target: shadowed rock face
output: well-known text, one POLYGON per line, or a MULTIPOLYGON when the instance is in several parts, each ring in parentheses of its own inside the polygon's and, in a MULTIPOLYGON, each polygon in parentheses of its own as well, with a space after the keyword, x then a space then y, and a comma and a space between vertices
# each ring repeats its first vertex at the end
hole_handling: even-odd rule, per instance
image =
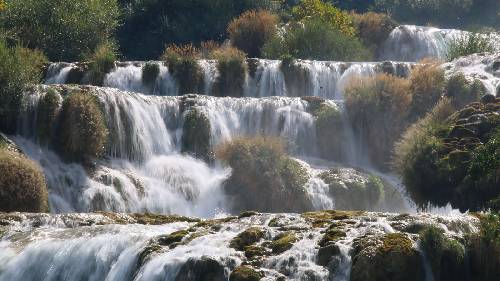
POLYGON ((460 245, 465 237, 476 232, 479 221, 476 217, 467 215, 441 216, 427 214, 407 215, 380 213, 333 211, 323 211, 300 214, 264 214, 247 212, 237 217, 203 220, 188 217, 105 213, 95 214, 63 214, 59 215, 15 213, 0 215, 0 258, 6 262, 0 280, 22 281, 39 280, 40 276, 48 280, 55 280, 51 274, 72 276, 85 279, 91 271, 100 280, 174 280, 179 281, 202 280, 248 280, 273 279, 303 280, 307 277, 316 280, 336 280, 342 276, 350 276, 350 280, 424 280, 423 268, 426 261, 418 250, 419 235, 413 233, 423 227, 432 225, 443 231, 444 235, 460 245), (73 253, 63 260, 51 258, 69 252, 73 253), (108 259, 100 259, 101 251, 106 251, 108 259), (96 267, 103 269, 95 272, 96 267))

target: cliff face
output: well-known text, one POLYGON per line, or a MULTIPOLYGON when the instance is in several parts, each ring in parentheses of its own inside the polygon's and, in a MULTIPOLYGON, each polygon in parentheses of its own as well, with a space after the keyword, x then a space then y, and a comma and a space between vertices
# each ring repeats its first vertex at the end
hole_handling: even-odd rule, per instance
MULTIPOLYGON (((440 239, 449 243, 456 243, 464 253, 467 237, 478 232, 480 221, 477 217, 468 215, 442 216, 426 214, 402 215, 382 213, 332 211, 322 211, 302 214, 265 214, 246 212, 234 217, 205 220, 188 217, 106 213, 90 214, 0 214, 0 259, 3 265, 0 280, 60 280, 58 276, 70 276, 76 280, 93 275, 95 280, 323 280, 423 280, 433 264, 433 253, 421 251, 422 233, 431 228, 438 230, 440 239)), ((463 270, 467 265, 458 255, 454 264, 462 264, 455 270, 463 270)))

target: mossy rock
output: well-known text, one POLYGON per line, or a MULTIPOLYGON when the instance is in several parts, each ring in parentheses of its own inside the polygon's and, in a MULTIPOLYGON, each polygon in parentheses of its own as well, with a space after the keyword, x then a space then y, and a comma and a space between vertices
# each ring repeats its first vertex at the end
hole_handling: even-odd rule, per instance
POLYGON ((316 120, 315 124, 317 133, 318 145, 322 157, 331 160, 339 162, 343 162, 348 160, 349 143, 346 129, 342 114, 341 112, 335 104, 327 103, 321 103, 313 112, 314 117, 315 115, 316 120))
POLYGON ((254 258, 263 256, 268 254, 266 249, 265 248, 260 246, 250 245, 251 246, 247 246, 244 248, 245 256, 248 259, 254 259, 254 258))
POLYGON ((262 274, 251 267, 247 266, 239 266, 232 271, 234 272, 231 272, 229 280, 232 281, 256 281, 260 280, 263 276, 262 274))
POLYGON ((326 231, 324 235, 321 239, 318 244, 320 247, 324 247, 328 245, 336 242, 346 237, 346 235, 345 231, 339 229, 336 225, 337 224, 332 224, 326 231))
POLYGON ((234 238, 230 241, 230 247, 242 251, 248 246, 252 245, 260 240, 264 237, 264 233, 260 228, 256 227, 251 227, 240 233, 234 238))
POLYGON ((269 247, 272 251, 273 254, 280 254, 288 250, 293 247, 293 245, 298 239, 294 231, 287 231, 287 232, 283 232, 277 235, 269 245, 269 247))
POLYGON ((227 280, 227 278, 224 267, 220 262, 212 258, 205 256, 200 257, 202 258, 190 258, 187 262, 183 264, 174 280, 177 281, 214 281, 227 280))
POLYGON ((85 163, 100 157, 104 154, 106 144, 108 140, 108 131, 102 109, 96 97, 90 93, 81 91, 77 92, 71 94, 64 100, 60 116, 61 124, 58 131, 59 151, 65 160, 85 163))
POLYGON ((149 244, 139 253, 139 254, 137 262, 137 267, 138 269, 142 267, 148 260, 151 256, 162 251, 163 249, 163 247, 154 242, 149 244))
POLYGON ((160 72, 160 68, 157 62, 148 62, 143 65, 142 70, 142 83, 149 87, 154 86, 155 83, 158 76, 160 72))
POLYGON ((309 90, 311 86, 311 81, 310 76, 307 69, 298 63, 292 58, 283 58, 281 63, 280 68, 284 76, 285 82, 287 89, 288 96, 307 96, 309 90))
POLYGON ((206 160, 210 160, 211 156, 211 125, 209 120, 205 113, 202 112, 194 106, 185 113, 184 118, 182 141, 182 152, 191 154, 198 158, 202 158, 206 160))
POLYGON ((307 221, 311 223, 313 227, 323 227, 326 225, 331 225, 332 221, 341 220, 345 220, 361 216, 365 214, 364 212, 360 211, 343 211, 327 210, 325 211, 310 212, 302 214, 302 215, 307 221))
POLYGON ((190 233, 186 230, 180 230, 167 235, 158 237, 157 240, 160 245, 165 246, 169 246, 175 243, 181 242, 185 236, 189 234, 190 233))
POLYGON ((425 280, 425 274, 421 256, 413 246, 413 242, 405 234, 399 233, 393 233, 377 237, 370 236, 358 238, 354 243, 352 272, 351 273, 351 280, 355 281, 362 280, 366 281, 393 280, 421 281, 425 280))
POLYGON ((239 219, 244 218, 255 216, 259 214, 259 213, 252 211, 243 211, 245 212, 241 212, 238 216, 239 219))
POLYGON ((340 248, 335 244, 329 244, 329 245, 322 247, 318 250, 317 260, 316 263, 321 266, 327 266, 331 261, 333 257, 340 255, 340 248))
MULTIPOLYGON (((146 225, 162 225, 177 222, 199 222, 201 219, 187 217, 183 216, 169 215, 162 215, 147 213, 140 214, 129 214, 135 220, 133 223, 141 224, 146 225)), ((116 218, 116 215, 112 213, 102 213, 112 218, 116 218)), ((114 220, 119 223, 119 219, 114 220)), ((125 223, 131 223, 129 222, 122 222, 125 223)))
POLYGON ((0 177, 0 212, 49 212, 48 197, 48 192, 46 184, 45 177, 40 168, 36 163, 17 152, 0 148, 0 170, 2 175, 0 177))

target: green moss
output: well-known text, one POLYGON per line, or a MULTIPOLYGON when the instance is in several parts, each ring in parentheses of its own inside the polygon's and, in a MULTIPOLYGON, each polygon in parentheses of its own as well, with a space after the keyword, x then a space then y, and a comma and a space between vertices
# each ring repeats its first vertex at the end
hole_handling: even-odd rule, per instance
MULTIPOLYGON (((148 213, 143 213, 145 214, 130 214, 130 216, 132 216, 136 221, 134 222, 138 224, 151 225, 160 225, 172 223, 177 222, 197 222, 201 221, 199 219, 181 216, 167 215, 160 215, 148 213)), ((106 213, 110 216, 112 214, 106 213)))
POLYGON ((154 86, 155 83, 158 76, 160 72, 160 68, 157 62, 147 62, 143 65, 142 70, 142 80, 143 84, 150 86, 154 86))
POLYGON ((382 246, 378 248, 378 251, 383 254, 386 254, 392 252, 399 252, 403 254, 409 254, 414 251, 412 242, 406 235, 399 233, 392 233, 384 236, 382 240, 382 246))
POLYGON ((255 227, 251 227, 240 233, 234 238, 230 241, 230 247, 242 251, 246 248, 245 247, 249 246, 257 242, 264 237, 264 232, 259 228, 255 227))
POLYGON ((326 231, 324 235, 321 239, 318 244, 320 247, 324 247, 328 245, 336 242, 346 237, 346 235, 345 231, 338 229, 335 224, 332 224, 326 231))
POLYGON ((0 149, 0 169, 2 176, 0 176, 0 212, 45 212, 49 211, 48 198, 48 193, 44 175, 38 165, 21 154, 10 150, 0 149))
POLYGON ((158 243, 163 246, 170 246, 171 244, 181 242, 186 235, 188 235, 189 232, 186 230, 180 230, 167 235, 158 237, 158 243))
POLYGON ((137 268, 141 268, 147 261, 151 256, 163 250, 163 249, 160 245, 153 243, 148 245, 139 253, 139 254, 137 262, 137 268))
POLYGON ((310 212, 302 214, 302 218, 303 217, 315 227, 323 227, 326 225, 330 225, 332 221, 339 220, 344 220, 352 218, 361 216, 366 213, 359 211, 340 211, 328 210, 326 211, 310 212))
POLYGON ((240 266, 236 268, 235 268, 233 272, 231 272, 229 279, 231 281, 256 281, 260 280, 263 276, 263 275, 252 268, 248 266, 240 266))
POLYGON ((99 158, 104 153, 106 144, 108 139, 108 130, 105 122, 104 115, 96 97, 90 93, 82 92, 75 92, 64 100, 61 112, 61 125, 58 132, 59 150, 64 159, 70 161, 83 162, 90 161, 95 158, 99 158))
POLYGON ((267 252, 265 248, 263 247, 252 245, 248 246, 247 245, 244 249, 245 255, 246 258, 251 259, 255 258, 256 257, 264 256, 267 252))
POLYGON ((186 112, 184 118, 182 141, 182 152, 189 153, 193 154, 195 157, 204 159, 209 160, 211 153, 211 125, 209 120, 205 113, 196 108, 192 108, 186 112))
POLYGON ((61 98, 57 91, 53 89, 49 89, 47 92, 39 102, 37 110, 37 125, 38 141, 43 144, 48 144, 54 132, 55 124, 61 104, 61 98))
POLYGON ((277 235, 269 245, 271 249, 273 254, 280 254, 290 249, 297 240, 297 237, 293 231, 287 231, 289 232, 284 232, 277 235))
POLYGON ((253 211, 245 211, 241 213, 238 216, 239 219, 243 218, 250 217, 258 215, 258 213, 253 211))

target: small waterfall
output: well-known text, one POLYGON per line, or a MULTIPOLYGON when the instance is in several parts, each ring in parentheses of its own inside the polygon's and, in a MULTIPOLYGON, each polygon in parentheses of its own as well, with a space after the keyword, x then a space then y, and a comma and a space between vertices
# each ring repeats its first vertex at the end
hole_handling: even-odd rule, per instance
POLYGON ((47 84, 63 84, 67 82, 67 78, 69 73, 75 66, 74 64, 62 63, 54 63, 50 65, 49 65, 46 76, 48 77, 45 82, 47 84))
POLYGON ((256 69, 254 75, 250 75, 245 84, 244 95, 248 97, 256 97, 279 96, 288 96, 284 74, 282 72, 280 68, 282 62, 275 60, 257 60, 256 63, 258 64, 256 69))

